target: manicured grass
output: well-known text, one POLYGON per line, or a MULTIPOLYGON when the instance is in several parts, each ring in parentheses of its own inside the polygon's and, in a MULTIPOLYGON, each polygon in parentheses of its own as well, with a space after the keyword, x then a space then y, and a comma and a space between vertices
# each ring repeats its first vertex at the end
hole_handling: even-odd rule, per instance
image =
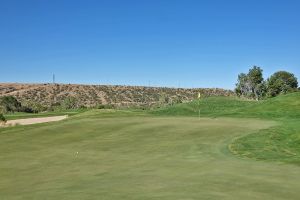
POLYGON ((274 120, 280 124, 275 127, 266 129, 235 139, 233 143, 230 146, 230 150, 235 154, 241 157, 245 157, 260 160, 278 161, 297 164, 300 165, 300 92, 292 93, 291 94, 283 95, 263 101, 246 101, 241 99, 230 97, 211 97, 200 100, 200 105, 198 101, 162 108, 151 112, 156 115, 175 116, 197 116, 199 107, 201 110, 201 116, 218 117, 223 116, 238 118, 250 118, 274 120))
POLYGON ((219 116, 234 115, 238 114, 239 110, 243 108, 258 104, 256 101, 243 100, 236 97, 207 97, 209 98, 204 98, 199 101, 198 100, 194 101, 188 103, 178 104, 174 106, 167 106, 150 112, 155 115, 174 116, 198 116, 198 111, 200 107, 201 115, 206 116, 214 117, 219 116))
POLYGON ((87 109, 78 109, 74 110, 70 110, 54 111, 53 111, 37 113, 30 113, 18 112, 6 114, 4 115, 7 120, 23 119, 28 118, 29 118, 48 117, 53 116, 67 115, 72 116, 77 114, 80 113, 87 111, 87 109))
POLYGON ((228 143, 237 136, 244 135, 276 125, 276 122, 251 119, 215 118, 204 118, 200 120, 194 117, 164 117, 142 116, 136 117, 131 113, 121 113, 105 111, 96 110, 80 114, 60 122, 2 129, 0 135, 0 194, 3 199, 147 199, 291 199, 299 199, 300 172, 298 167, 293 165, 278 165, 273 163, 239 159, 232 155, 227 148, 228 143))
POLYGON ((201 115, 206 116, 215 117, 220 116, 243 117, 250 117, 270 119, 281 118, 285 118, 289 119, 300 118, 300 92, 283 95, 262 101, 253 101, 240 99, 236 97, 210 97, 188 103, 180 104, 173 106, 167 106, 160 109, 155 110, 151 112, 156 115, 173 116, 198 116, 198 110, 200 107, 201 115))
POLYGON ((197 118, 198 102, 192 102, 145 112, 124 110, 93 110, 77 114, 64 121, 35 125, 0 128, 0 199, 105 199, 109 200, 122 199, 229 199, 299 199, 300 178, 299 121, 300 106, 299 101, 300 93, 295 93, 260 102, 240 100, 236 98, 214 97, 204 99, 200 101, 201 119, 197 118))

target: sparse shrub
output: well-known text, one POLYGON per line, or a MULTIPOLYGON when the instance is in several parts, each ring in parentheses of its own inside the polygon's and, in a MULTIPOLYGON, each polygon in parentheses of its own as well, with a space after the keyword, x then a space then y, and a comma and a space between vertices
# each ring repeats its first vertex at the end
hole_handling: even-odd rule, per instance
POLYGON ((162 105, 167 105, 170 101, 170 100, 169 96, 165 93, 161 93, 159 99, 159 104, 162 105))
POLYGON ((60 110, 61 108, 61 103, 59 102, 54 102, 56 103, 52 103, 47 109, 47 111, 49 111, 60 110))
POLYGON ((108 103, 106 104, 113 104, 109 106, 104 106, 104 108, 112 108, 113 106, 117 107, 121 104, 130 104, 130 108, 134 105, 138 106, 142 105, 146 105, 150 107, 154 107, 159 104, 162 104, 160 106, 177 103, 177 98, 184 102, 185 101, 195 99, 199 91, 205 96, 229 96, 233 95, 233 91, 218 89, 196 89, 150 87, 118 86, 102 85, 92 86, 55 84, 47 84, 45 85, 41 84, 40 87, 28 85, 20 87, 15 86, 10 88, 5 87, 5 91, 1 95, 10 95, 7 93, 15 91, 13 94, 22 104, 23 108, 20 110, 28 112, 40 112, 45 109, 50 110, 59 110, 66 109, 68 103, 64 102, 69 96, 76 96, 76 108, 80 108, 80 105, 84 105, 87 107, 92 107, 97 108, 97 104, 108 103), (39 103, 41 105, 30 105, 31 102, 39 103))
POLYGON ((23 107, 21 108, 20 112, 33 113, 38 113, 38 111, 34 111, 32 108, 28 107, 21 106, 23 107))
POLYGON ((33 113, 37 113, 42 112, 47 110, 47 107, 44 106, 37 102, 33 102, 28 100, 29 101, 24 101, 26 102, 22 103, 22 107, 21 110, 22 112, 33 113))
POLYGON ((6 123, 6 119, 2 113, 0 113, 0 124, 2 124, 6 123))
POLYGON ((97 105, 96 108, 99 109, 105 109, 105 105, 99 104, 101 105, 97 105))
POLYGON ((64 109, 68 109, 66 110, 70 109, 73 109, 78 108, 77 101, 78 100, 74 97, 67 97, 67 99, 66 97, 62 103, 62 108, 64 109))
POLYGON ((6 110, 5 109, 1 104, 0 106, 0 113, 5 113, 6 110))
POLYGON ((182 103, 182 100, 180 96, 176 96, 172 102, 173 104, 177 104, 182 103))
POLYGON ((22 107, 20 102, 18 102, 18 101, 15 97, 11 96, 4 96, 0 98, 0 104, 4 113, 9 112, 17 112, 21 110, 21 106, 22 107))
POLYGON ((80 104, 79 109, 86 109, 88 108, 84 105, 81 105, 80 104))
POLYGON ((110 104, 104 104, 106 105, 102 104, 100 104, 95 107, 98 109, 113 109, 116 107, 114 105, 110 104))

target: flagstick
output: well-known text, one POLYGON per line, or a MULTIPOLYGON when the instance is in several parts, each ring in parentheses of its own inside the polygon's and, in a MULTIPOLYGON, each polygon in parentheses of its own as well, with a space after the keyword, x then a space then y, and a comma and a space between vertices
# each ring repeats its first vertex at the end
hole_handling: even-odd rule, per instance
POLYGON ((199 112, 199 121, 201 116, 200 113, 201 113, 200 110, 200 98, 198 101, 199 108, 198 106, 199 112))
POLYGON ((200 121, 200 103, 201 95, 199 91, 198 96, 198 118, 200 121))

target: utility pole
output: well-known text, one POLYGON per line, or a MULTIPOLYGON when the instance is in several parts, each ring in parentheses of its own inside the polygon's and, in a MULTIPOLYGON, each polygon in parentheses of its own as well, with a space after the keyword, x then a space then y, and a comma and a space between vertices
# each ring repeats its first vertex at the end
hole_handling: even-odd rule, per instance
POLYGON ((53 77, 53 84, 55 84, 55 75, 54 73, 52 79, 53 77))
POLYGON ((56 103, 56 94, 55 81, 55 75, 53 72, 52 80, 53 78, 52 82, 53 80, 53 103, 52 101, 53 104, 56 103))

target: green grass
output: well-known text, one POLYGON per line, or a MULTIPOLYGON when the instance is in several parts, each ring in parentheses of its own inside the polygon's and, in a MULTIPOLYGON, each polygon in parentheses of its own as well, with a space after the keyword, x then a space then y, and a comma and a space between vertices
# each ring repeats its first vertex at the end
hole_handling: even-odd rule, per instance
POLYGON ((199 104, 201 111, 201 116, 208 117, 217 117, 224 116, 237 118, 252 118, 265 119, 277 121, 280 125, 267 129, 262 130, 242 137, 236 138, 230 146, 231 151, 235 154, 241 157, 246 157, 261 160, 279 161, 283 162, 292 163, 300 165, 300 92, 284 95, 258 102, 239 99, 231 97, 211 97, 200 100, 200 105, 198 101, 163 108, 153 111, 153 114, 157 115, 176 116, 197 116, 198 114, 199 104))
POLYGON ((37 113, 29 113, 21 112, 9 113, 4 115, 7 120, 23 119, 28 118, 48 117, 53 116, 58 116, 65 115, 72 116, 86 111, 88 109, 76 109, 72 110, 69 110, 53 111, 37 113))
POLYGON ((296 92, 298 93, 293 93, 276 97, 262 101, 253 101, 240 99, 236 97, 210 97, 195 101, 187 103, 164 107, 160 109, 151 112, 156 115, 175 116, 198 116, 198 110, 200 107, 201 115, 206 116, 215 117, 220 116, 243 117, 250 117, 270 119, 279 118, 285 118, 289 119, 294 118, 300 118, 300 92, 296 92))
POLYGON ((281 121, 281 125, 277 126, 254 133, 248 135, 240 138, 235 139, 230 146, 232 152, 240 156, 257 159, 258 160, 281 161, 296 164, 300 166, 300 127, 299 118, 294 120, 289 120, 281 121))
POLYGON ((197 118, 197 101, 152 111, 108 110, 92 110, 75 115, 63 121, 43 124, 0 128, 0 199, 102 199, 106 200, 125 199, 164 199, 168 200, 185 199, 273 199, 299 199, 300 177, 299 123, 300 104, 299 106, 300 93, 295 93, 260 102, 248 101, 230 97, 201 99, 201 120, 197 118))
POLYGON ((202 117, 203 116, 212 117, 231 115, 237 114, 241 108, 251 106, 257 104, 257 101, 242 100, 236 97, 210 97, 199 100, 193 101, 188 103, 178 104, 174 106, 167 106, 150 112, 155 115, 174 116, 198 116, 198 111, 200 107, 202 117))
POLYGON ((300 117, 300 92, 295 92, 297 93, 292 93, 285 95, 283 95, 263 101, 261 101, 255 104, 243 108, 238 111, 242 114, 239 114, 248 117, 255 117, 271 119, 279 118, 284 119, 299 119, 300 117))
POLYGON ((135 117, 133 113, 123 113, 114 112, 108 115, 96 110, 74 116, 67 121, 38 125, 2 129, 0 136, 0 178, 0 193, 3 199, 171 199, 288 199, 297 199, 299 195, 298 191, 300 174, 298 167, 291 165, 279 165, 275 167, 272 163, 259 162, 238 159, 227 150, 227 144, 234 137, 253 132, 273 126, 275 122, 258 120, 223 118, 211 119, 207 118, 199 120, 193 117, 161 117, 143 116, 135 117), (284 176, 280 173, 286 172, 284 176), (110 116, 114 113, 115 117, 110 116), (93 117, 88 118, 89 114, 93 117))

